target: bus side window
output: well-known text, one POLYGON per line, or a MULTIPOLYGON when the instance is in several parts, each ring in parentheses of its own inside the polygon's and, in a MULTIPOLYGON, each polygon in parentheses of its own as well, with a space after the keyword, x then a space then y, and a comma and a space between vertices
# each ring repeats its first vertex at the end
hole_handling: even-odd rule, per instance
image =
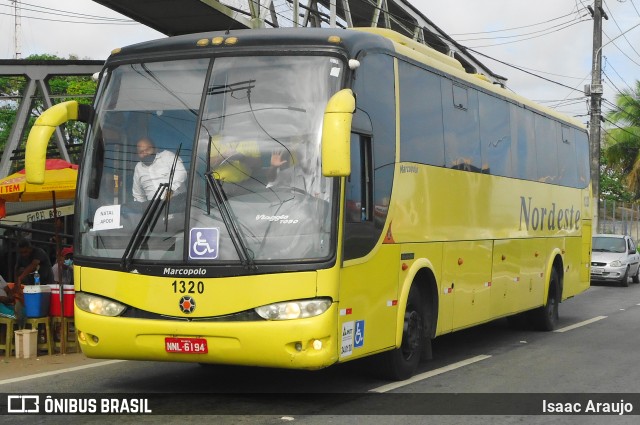
POLYGON ((442 97, 444 128, 445 152, 445 159, 446 167, 464 171, 481 172, 482 167, 481 160, 478 96, 477 90, 457 85, 448 80, 442 80, 442 97))
POLYGON ((587 186, 590 180, 590 169, 589 148, 587 136, 586 132, 574 129, 574 139, 576 143, 576 152, 578 168, 578 181, 577 188, 583 188, 587 186))
POLYGON ((577 161, 570 160, 576 157, 576 147, 573 129, 567 126, 561 125, 561 137, 558 143, 559 170, 559 179, 558 183, 565 186, 578 187, 578 166, 577 161))
POLYGON ((351 174, 346 179, 346 221, 350 223, 355 223, 368 222, 372 220, 372 160, 370 139, 360 135, 351 133, 351 174))
POLYGON ((560 131, 558 123, 542 115, 535 114, 535 125, 536 157, 538 181, 549 183, 558 183, 559 178, 558 163, 558 147, 560 136, 560 131))

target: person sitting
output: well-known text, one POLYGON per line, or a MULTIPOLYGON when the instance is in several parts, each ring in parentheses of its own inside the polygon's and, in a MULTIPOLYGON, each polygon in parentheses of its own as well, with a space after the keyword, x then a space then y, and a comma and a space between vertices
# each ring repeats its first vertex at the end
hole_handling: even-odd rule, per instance
POLYGON ((24 302, 24 296, 22 286, 14 283, 6 283, 3 279, 0 288, 0 317, 5 317, 15 319, 19 329, 24 329, 25 317, 23 312, 24 302))
POLYGON ((32 274, 36 272, 39 274, 40 284, 53 284, 53 276, 51 263, 48 254, 42 249, 38 247, 34 247, 28 239, 22 238, 17 242, 18 252, 18 257, 15 270, 16 284, 21 285, 22 283, 31 284, 38 283, 33 280, 32 274))
POLYGON ((66 247, 62 249, 57 261, 52 268, 53 276, 55 284, 69 285, 73 285, 73 247, 66 247))

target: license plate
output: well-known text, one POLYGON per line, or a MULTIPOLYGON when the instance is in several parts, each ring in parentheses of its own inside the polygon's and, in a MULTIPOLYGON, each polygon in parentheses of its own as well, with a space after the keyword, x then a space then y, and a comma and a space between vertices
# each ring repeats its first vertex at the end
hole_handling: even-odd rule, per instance
POLYGON ((603 268, 591 268, 591 274, 596 274, 600 275, 603 274, 604 270, 603 268))
POLYGON ((199 354, 204 354, 208 353, 207 341, 203 338, 181 338, 165 337, 165 348, 167 352, 172 353, 199 354))

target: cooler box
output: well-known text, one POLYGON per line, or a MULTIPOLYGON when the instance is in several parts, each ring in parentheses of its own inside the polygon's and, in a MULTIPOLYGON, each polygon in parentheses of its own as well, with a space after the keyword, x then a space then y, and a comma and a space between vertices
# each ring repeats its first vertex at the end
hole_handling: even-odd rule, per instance
POLYGON ((47 285, 25 285, 23 290, 24 294, 25 307, 25 313, 26 317, 31 318, 45 317, 48 315, 51 295, 51 288, 47 285))
MULTIPOLYGON (((64 308, 63 317, 74 317, 74 306, 75 294, 74 285, 63 285, 63 298, 64 308)), ((53 317, 57 317, 61 316, 60 289, 60 285, 49 285, 51 289, 51 295, 49 309, 49 315, 53 317)))

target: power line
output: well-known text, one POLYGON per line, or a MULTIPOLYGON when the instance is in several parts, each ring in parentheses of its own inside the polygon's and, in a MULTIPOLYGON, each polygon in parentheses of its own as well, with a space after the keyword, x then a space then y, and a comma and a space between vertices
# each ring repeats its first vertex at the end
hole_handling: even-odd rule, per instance
MULTIPOLYGON (((474 38, 460 39, 459 41, 465 42, 468 41, 489 40, 506 39, 511 38, 522 37, 535 34, 539 34, 571 23, 575 21, 573 19, 554 25, 550 27, 535 31, 527 33, 518 34, 512 35, 498 36, 488 37, 474 38)), ((578 18, 585 17, 582 16, 578 18)))
POLYGON ((637 62, 629 56, 616 44, 614 40, 621 35, 625 34, 623 33, 613 38, 613 39, 606 34, 607 33, 603 31, 603 33, 610 41, 606 44, 611 43, 625 56, 625 57, 635 64, 639 66, 640 66, 640 63, 637 62))
POLYGON ((606 56, 603 56, 606 65, 611 68, 614 72, 620 79, 629 89, 633 91, 633 89, 626 81, 617 71, 613 66, 606 56))
POLYGON ((602 72, 605 77, 609 82, 615 89, 618 93, 621 93, 621 91, 615 84, 603 69, 602 72))
POLYGON ((508 63, 492 57, 469 47, 464 48, 474 53, 487 58, 495 61, 502 64, 513 68, 525 73, 536 77, 552 83, 563 87, 571 89, 573 91, 577 90, 577 89, 553 80, 547 78, 526 70, 525 69, 508 63))
POLYGON ((529 40, 545 36, 566 29, 583 22, 591 21, 591 19, 582 19, 578 21, 573 22, 555 30, 535 36, 526 38, 519 40, 505 42, 487 45, 473 46, 475 48, 479 48, 492 47, 515 43, 529 40))
POLYGON ((582 96, 584 97, 578 97, 566 99, 546 100, 539 100, 531 99, 535 102, 540 103, 551 103, 569 101, 578 100, 582 100, 586 97, 582 96))
POLYGON ((577 80, 584 81, 585 77, 576 77, 559 74, 553 73, 546 71, 539 70, 532 68, 521 66, 519 66, 523 69, 529 70, 530 71, 553 76, 577 80))
POLYGON ((614 137, 612 135, 606 128, 601 129, 608 135, 606 136, 613 140, 616 144, 621 143, 621 142, 614 137))
MULTIPOLYGON (((141 25, 137 22, 133 23, 129 23, 123 22, 122 23, 116 22, 104 22, 88 21, 90 22, 82 21, 75 21, 54 19, 50 19, 42 18, 31 16, 21 15, 22 18, 32 19, 45 21, 56 22, 71 23, 80 24, 103 25, 125 25, 129 26, 134 25, 141 25)), ((11 16, 15 16, 12 14, 4 13, 0 12, 0 15, 11 16)), ((5 5, 0 5, 1 7, 5 5)))
POLYGON ((577 12, 573 11, 570 13, 538 23, 516 27, 504 29, 488 31, 475 32, 461 33, 453 33, 449 35, 454 36, 475 35, 478 34, 485 34, 510 31, 518 29, 522 29, 540 25, 552 22, 566 17, 574 14, 577 12))
MULTIPOLYGON (((606 2, 602 2, 607 9, 609 13, 609 15, 612 19, 615 24, 621 32, 622 33, 623 31, 619 24, 618 24, 611 11, 607 5, 606 2)), ((639 56, 640 56, 640 54, 633 46, 626 36, 627 35, 623 35, 624 38, 630 46, 635 53, 639 56)))
POLYGON ((34 11, 38 13, 46 13, 64 16, 74 17, 76 16, 80 17, 100 20, 111 21, 118 21, 123 22, 136 23, 136 21, 130 19, 116 18, 107 17, 94 15, 86 14, 58 9, 50 8, 46 7, 23 2, 24 1, 20 1, 21 5, 24 5, 34 7, 38 9, 43 9, 48 11, 61 12, 61 13, 42 12, 42 11, 21 7, 24 9, 34 11))
POLYGON ((616 111, 625 115, 630 118, 631 122, 633 122, 638 121, 638 117, 635 116, 629 113, 612 102, 606 99, 603 99, 606 104, 611 108, 616 111))
POLYGON ((620 130, 634 137, 638 137, 638 135, 634 133, 631 132, 625 128, 621 127, 614 122, 610 120, 605 117, 603 117, 604 120, 620 130))

